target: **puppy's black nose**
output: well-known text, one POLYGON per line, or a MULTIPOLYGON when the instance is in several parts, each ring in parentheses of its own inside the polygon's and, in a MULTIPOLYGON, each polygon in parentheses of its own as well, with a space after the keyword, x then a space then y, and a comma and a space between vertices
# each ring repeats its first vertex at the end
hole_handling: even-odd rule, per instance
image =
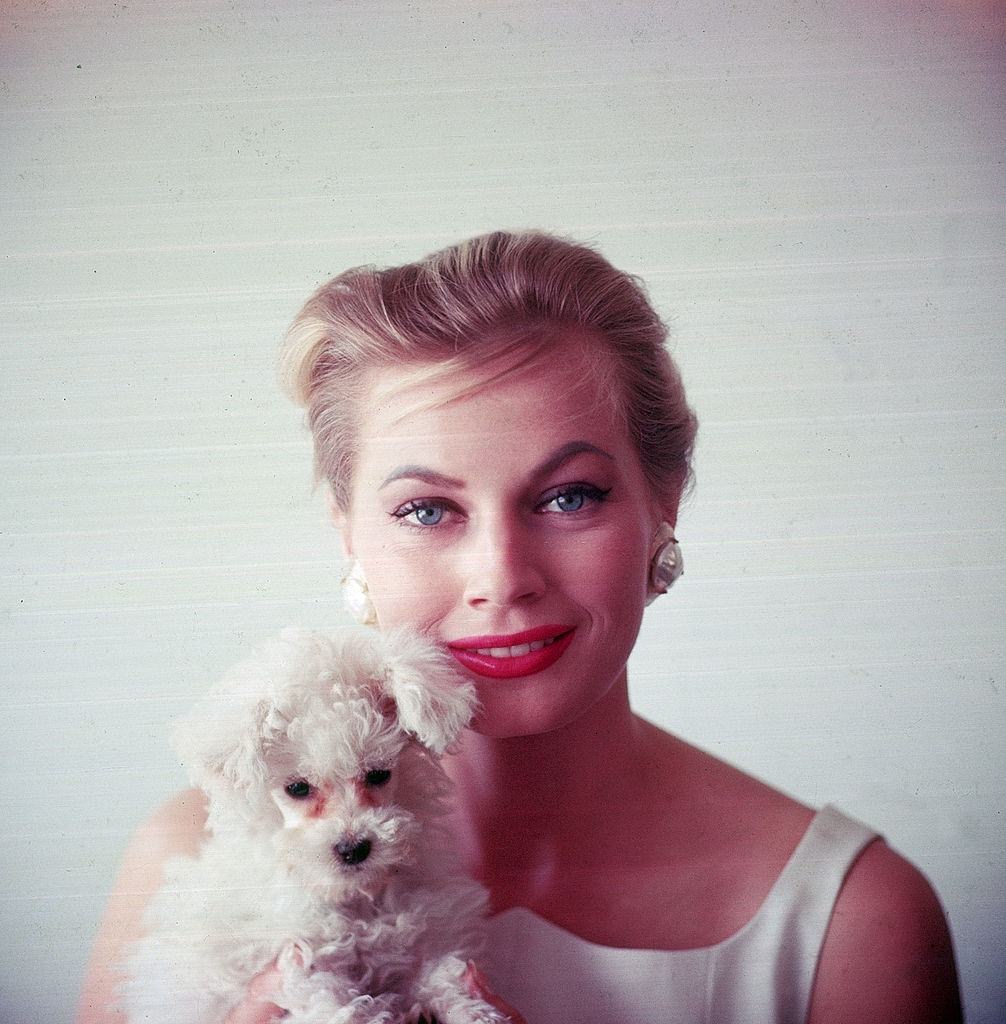
POLYGON ((343 841, 335 845, 334 849, 338 857, 345 863, 349 865, 356 865, 366 860, 371 851, 371 842, 366 839, 351 841, 343 841))

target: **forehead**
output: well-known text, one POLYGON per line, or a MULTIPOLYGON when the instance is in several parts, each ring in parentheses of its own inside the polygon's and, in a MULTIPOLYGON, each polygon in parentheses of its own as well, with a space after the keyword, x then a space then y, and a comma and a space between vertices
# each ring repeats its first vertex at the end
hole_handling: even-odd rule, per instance
POLYGON ((613 379, 607 355, 573 337, 559 340, 525 366, 490 364, 484 367, 460 369, 446 376, 435 363, 381 368, 373 372, 361 411, 358 468, 367 476, 367 467, 402 461, 407 452, 429 452, 451 462, 491 455, 497 462, 513 455, 526 462, 573 439, 583 439, 625 455, 631 448, 612 399, 613 379))

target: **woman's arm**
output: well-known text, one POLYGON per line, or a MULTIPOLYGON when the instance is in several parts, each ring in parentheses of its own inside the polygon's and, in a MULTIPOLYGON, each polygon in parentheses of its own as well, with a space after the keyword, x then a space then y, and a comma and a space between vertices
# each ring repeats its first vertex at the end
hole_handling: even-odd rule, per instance
POLYGON ((173 856, 197 853, 199 848, 206 818, 205 798, 201 792, 193 789, 184 791, 159 808, 135 833, 126 852, 95 940, 78 1007, 77 1024, 125 1024, 125 1016, 111 1008, 120 978, 117 969, 129 944, 141 937, 143 914, 152 896, 162 885, 164 863, 173 856))
POLYGON ((808 1024, 955 1024, 963 1019, 955 963, 948 925, 936 894, 922 873, 879 840, 870 845, 856 862, 842 887, 827 931, 814 984, 808 1024))

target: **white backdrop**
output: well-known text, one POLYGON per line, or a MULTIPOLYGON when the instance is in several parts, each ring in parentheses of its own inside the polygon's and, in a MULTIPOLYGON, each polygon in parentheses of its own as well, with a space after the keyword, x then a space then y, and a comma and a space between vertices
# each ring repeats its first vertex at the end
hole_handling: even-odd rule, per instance
POLYGON ((310 490, 309 439, 274 385, 274 357, 284 325, 318 282, 357 262, 399 262, 492 227, 543 227, 596 243, 618 265, 642 275, 675 329, 675 349, 701 423, 696 489, 679 524, 688 574, 650 613, 630 673, 640 711, 811 804, 831 801, 877 828, 933 878, 951 914, 971 1022, 997 1022, 1005 1006, 1003 597, 1004 24, 982 3, 789 3, 293 2, 2 2, 3 262, 2 730, 3 742, 0 1018, 26 1024, 70 1017, 92 933, 123 846, 134 825, 184 779, 166 744, 166 723, 249 645, 286 624, 338 625, 338 544, 310 490))

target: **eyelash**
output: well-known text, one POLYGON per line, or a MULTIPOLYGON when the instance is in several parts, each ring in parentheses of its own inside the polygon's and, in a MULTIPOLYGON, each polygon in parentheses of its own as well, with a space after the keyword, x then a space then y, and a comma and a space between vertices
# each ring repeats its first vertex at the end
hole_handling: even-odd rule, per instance
MULTIPOLYGON (((426 531, 440 527, 440 522, 424 525, 408 518, 417 512, 426 509, 457 510, 457 506, 450 502, 442 499, 427 498, 410 500, 390 514, 408 528, 426 531)), ((575 483, 555 488, 546 494, 535 507, 535 511, 543 511, 543 508, 562 497, 581 496, 593 505, 602 504, 606 499, 612 488, 603 489, 587 483, 575 483)), ((568 516, 580 514, 581 508, 568 512, 553 513, 568 516)))
POLYGON ((403 525, 409 528, 421 530, 427 530, 439 526, 439 522, 431 525, 424 525, 408 518, 422 509, 448 509, 453 504, 443 500, 433 499, 416 499, 408 502, 391 513, 393 517, 401 521, 403 525))
POLYGON ((536 511, 542 511, 544 507, 562 498, 568 498, 572 496, 581 496, 584 500, 584 508, 565 512, 557 513, 568 516, 576 515, 583 511, 587 511, 591 505, 598 505, 604 502, 610 492, 611 488, 603 489, 584 482, 579 482, 554 488, 544 496, 536 507, 536 511))

